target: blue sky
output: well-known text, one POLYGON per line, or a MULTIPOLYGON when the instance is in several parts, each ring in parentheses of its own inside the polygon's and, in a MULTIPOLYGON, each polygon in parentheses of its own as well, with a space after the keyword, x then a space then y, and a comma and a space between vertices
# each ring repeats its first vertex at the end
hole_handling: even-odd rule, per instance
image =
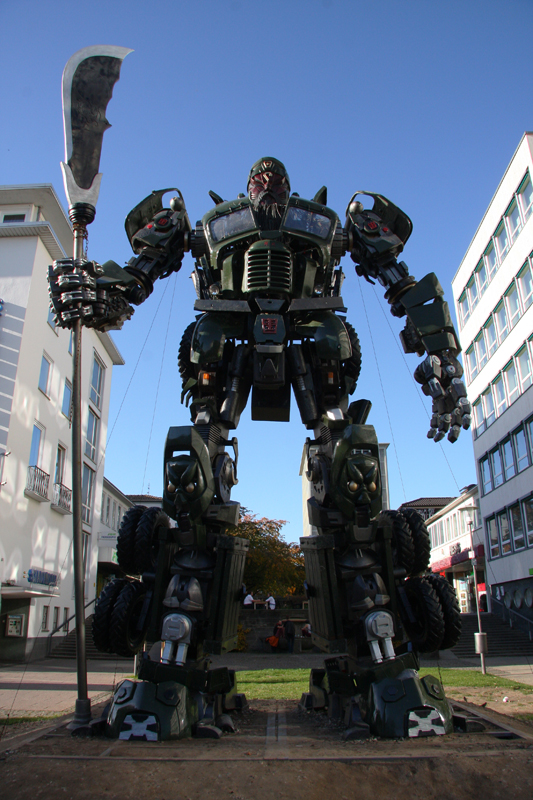
MULTIPOLYGON (((533 14, 532 0, 435 0, 169 0, 165 3, 94 1, 88 3, 20 1, 0 6, 0 95, 3 112, 0 130, 0 184, 52 183, 64 199, 60 166, 64 151, 60 86, 63 68, 74 51, 93 44, 116 44, 135 50, 126 58, 107 113, 113 127, 106 133, 100 167, 103 177, 96 219, 90 228, 89 257, 123 263, 132 255, 122 225, 128 211, 155 188, 177 187, 183 192, 192 224, 211 207, 210 188, 228 200, 245 190, 249 168, 260 156, 274 155, 286 163, 293 190, 309 198, 324 184, 328 186, 328 203, 342 218, 352 193, 362 189, 383 193, 410 215, 415 228, 403 256, 415 278, 435 270, 451 302, 451 280, 524 131, 532 129, 532 86, 528 70, 533 14)), ((126 493, 161 492, 163 442, 170 425, 188 424, 188 413, 181 404, 176 358, 181 332, 193 318, 192 260, 187 256, 180 274, 160 283, 150 299, 114 338, 127 363, 114 371, 106 476, 126 493)), ((410 377, 418 362, 417 356, 403 357, 397 345, 402 322, 391 317, 381 291, 356 277, 350 257, 344 259, 344 299, 363 346, 363 372, 356 395, 374 401, 369 421, 389 448, 391 506, 421 496, 458 494, 458 489, 476 480, 470 433, 463 433, 457 443, 436 445, 426 439, 429 405, 410 377)), ((301 487, 298 472, 305 432, 293 402, 291 423, 251 423, 247 410, 237 432, 240 447, 239 482, 232 496, 259 515, 288 520, 285 537, 296 541, 301 533, 301 487)))

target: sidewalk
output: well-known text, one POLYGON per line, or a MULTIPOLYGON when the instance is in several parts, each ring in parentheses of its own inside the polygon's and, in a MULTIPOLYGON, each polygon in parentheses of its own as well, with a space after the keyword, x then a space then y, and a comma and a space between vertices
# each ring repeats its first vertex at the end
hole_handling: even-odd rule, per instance
MULTIPOLYGON (((0 665, 0 716, 43 716, 72 713, 77 695, 77 683, 76 662, 70 659, 45 659, 26 665, 0 665)), ((301 668, 308 669, 322 667, 324 658, 322 653, 287 654, 251 653, 230 653, 223 656, 213 656, 212 667, 226 666, 237 671, 248 670, 301 668)), ((115 661, 88 660, 88 682, 89 696, 93 704, 105 699, 111 694, 114 686, 124 678, 133 674, 133 660, 119 659, 115 661)), ((486 657, 487 672, 533 686, 533 660, 527 657, 486 657)), ((439 659, 422 659, 421 666, 436 671, 440 668, 480 669, 479 658, 459 659, 449 651, 441 651, 439 659)))

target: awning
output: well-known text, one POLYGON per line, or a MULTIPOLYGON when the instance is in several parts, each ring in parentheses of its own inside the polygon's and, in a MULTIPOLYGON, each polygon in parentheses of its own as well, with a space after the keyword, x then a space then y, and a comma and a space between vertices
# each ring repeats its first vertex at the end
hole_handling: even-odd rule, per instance
POLYGON ((478 544, 474 546, 473 551, 469 548, 444 558, 432 563, 430 566, 431 571, 436 573, 449 569, 454 565, 468 561, 473 557, 478 558, 484 558, 485 553, 483 544, 478 544))

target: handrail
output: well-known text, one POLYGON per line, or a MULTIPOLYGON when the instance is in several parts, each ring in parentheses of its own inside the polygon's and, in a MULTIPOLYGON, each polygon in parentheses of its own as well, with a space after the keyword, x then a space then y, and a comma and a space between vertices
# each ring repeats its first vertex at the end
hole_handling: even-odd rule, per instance
MULTIPOLYGON (((50 632, 49 637, 50 638, 62 628, 70 623, 77 615, 73 614, 66 620, 50 632)), ((94 604, 96 600, 96 596, 95 598, 84 605, 84 609, 86 609, 90 606, 94 604)))
POLYGON ((492 603, 496 603, 502 606, 503 611, 503 615, 502 617, 504 622, 508 622, 510 627, 513 628, 513 621, 510 615, 514 615, 522 620, 527 623, 528 627, 528 632, 530 641, 533 641, 533 622, 529 618, 513 609, 508 609, 504 602, 494 597, 491 598, 492 603), (508 612, 509 616, 508 620, 505 619, 505 613, 508 612))

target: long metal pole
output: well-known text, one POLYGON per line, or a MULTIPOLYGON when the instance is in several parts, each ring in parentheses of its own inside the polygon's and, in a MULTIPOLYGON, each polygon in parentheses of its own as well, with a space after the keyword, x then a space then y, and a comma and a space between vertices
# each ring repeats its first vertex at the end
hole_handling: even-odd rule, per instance
MULTIPOLYGON (((81 317, 75 321, 72 331, 73 337, 72 419, 72 490, 73 512, 73 550, 76 630, 77 662, 77 677, 78 695, 75 705, 75 716, 71 724, 72 728, 88 725, 91 719, 91 702, 88 695, 85 626, 85 574, 82 521, 82 461, 81 386, 82 328, 81 317)), ((76 266, 81 265, 84 258, 84 244, 87 232, 86 225, 94 219, 94 207, 83 204, 76 204, 69 209, 69 214, 74 226, 73 253, 76 266)))
POLYGON ((469 524, 470 530, 471 550, 474 557, 471 560, 473 571, 476 609, 478 624, 478 633, 476 639, 476 651, 479 651, 482 674, 486 674, 485 654, 486 644, 486 635, 483 636, 480 612, 477 577, 477 559, 475 556, 473 541, 473 523, 471 520, 469 524))

